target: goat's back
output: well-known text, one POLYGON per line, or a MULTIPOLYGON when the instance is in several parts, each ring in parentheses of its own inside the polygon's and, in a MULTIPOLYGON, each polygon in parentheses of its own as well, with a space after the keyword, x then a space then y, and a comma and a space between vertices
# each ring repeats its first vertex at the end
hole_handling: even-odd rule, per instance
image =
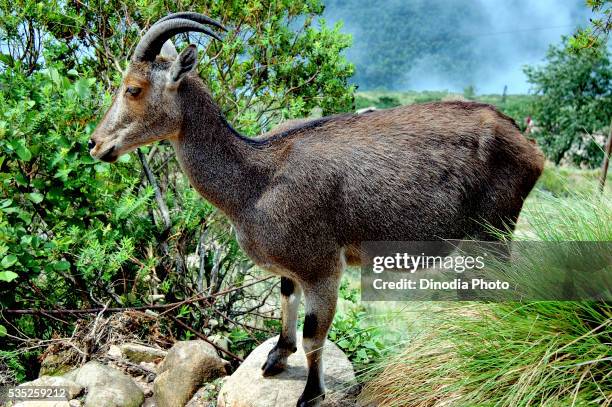
POLYGON ((457 239, 469 236, 480 238, 483 222, 498 227, 516 221, 524 200, 542 171, 544 158, 537 147, 523 137, 513 121, 489 105, 465 102, 442 102, 408 106, 356 115, 340 116, 301 123, 284 133, 275 132, 271 146, 277 158, 277 170, 269 187, 258 202, 258 215, 265 226, 277 229, 271 234, 282 236, 282 230, 291 231, 293 237, 283 236, 288 244, 299 244, 314 236, 337 241, 340 246, 358 245, 361 241, 380 240, 410 240, 457 239))

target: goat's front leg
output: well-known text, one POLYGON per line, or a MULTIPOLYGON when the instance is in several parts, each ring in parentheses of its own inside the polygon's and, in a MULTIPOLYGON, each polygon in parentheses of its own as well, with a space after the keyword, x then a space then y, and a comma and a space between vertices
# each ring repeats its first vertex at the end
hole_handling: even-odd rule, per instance
POLYGON ((314 284, 304 284, 306 316, 304 321, 303 338, 303 346, 306 354, 308 366, 308 374, 306 386, 297 403, 297 407, 311 407, 318 406, 325 397, 325 386, 323 372, 323 363, 322 356, 327 334, 332 323, 337 303, 339 280, 339 276, 333 275, 314 284))
POLYGON ((302 290, 299 284, 293 280, 285 277, 281 277, 281 307, 282 329, 278 342, 270 352, 262 368, 264 376, 271 376, 281 372, 287 367, 287 358, 296 351, 296 338, 297 316, 302 290))

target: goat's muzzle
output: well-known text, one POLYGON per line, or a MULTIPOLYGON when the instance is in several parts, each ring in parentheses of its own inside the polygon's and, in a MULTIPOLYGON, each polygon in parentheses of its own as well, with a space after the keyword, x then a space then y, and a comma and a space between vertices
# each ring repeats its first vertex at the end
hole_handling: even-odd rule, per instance
POLYGON ((107 150, 100 158, 100 160, 111 163, 116 161, 118 157, 115 153, 115 146, 113 146, 107 150))

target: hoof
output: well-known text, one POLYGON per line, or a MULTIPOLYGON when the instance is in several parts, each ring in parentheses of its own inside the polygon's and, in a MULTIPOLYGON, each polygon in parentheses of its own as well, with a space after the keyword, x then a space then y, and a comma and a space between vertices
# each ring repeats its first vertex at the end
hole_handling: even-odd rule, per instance
POLYGON ((306 395, 304 392, 300 397, 297 403, 297 407, 317 407, 322 403, 325 398, 325 394, 323 393, 322 393, 318 395, 306 395))
POLYGON ((287 365, 287 358, 295 351, 279 348, 277 344, 269 353, 266 361, 262 367, 263 372, 262 373, 264 377, 273 376, 282 372, 286 369, 287 365))
POLYGON ((268 377, 276 375, 282 372, 286 369, 286 364, 281 362, 282 361, 273 360, 270 358, 262 365, 262 374, 264 377, 268 377))

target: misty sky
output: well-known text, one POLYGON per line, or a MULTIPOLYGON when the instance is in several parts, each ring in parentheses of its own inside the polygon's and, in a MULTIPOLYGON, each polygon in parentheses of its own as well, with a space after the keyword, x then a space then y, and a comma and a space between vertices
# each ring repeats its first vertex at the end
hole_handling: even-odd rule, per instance
MULTIPOLYGON (((530 89, 522 70, 523 65, 541 63, 550 44, 559 43, 561 36, 572 34, 577 26, 586 26, 591 13, 582 0, 566 0, 562 1, 546 0, 473 0, 480 5, 477 13, 468 13, 459 26, 449 28, 476 50, 470 62, 473 68, 464 74, 451 77, 436 67, 436 55, 432 56, 430 49, 426 51, 427 43, 422 43, 423 55, 410 62, 411 67, 405 75, 389 87, 395 90, 441 90, 462 91, 467 85, 474 85, 478 93, 501 93, 505 84, 509 93, 525 93, 530 89)), ((364 51, 373 45, 368 43, 368 33, 350 18, 351 14, 346 8, 355 6, 360 0, 337 1, 329 0, 324 16, 331 22, 344 20, 344 31, 353 35, 353 47, 347 51, 347 58, 356 65, 357 71, 373 58, 364 51)), ((379 0, 378 7, 392 6, 397 11, 395 24, 411 24, 410 11, 402 13, 404 7, 412 0, 379 0)), ((435 30, 439 25, 440 33, 448 35, 450 17, 441 13, 427 19, 434 19, 435 30)), ((376 16, 372 16, 371 24, 376 24, 376 16)), ((393 37, 393 30, 388 30, 388 36, 393 37)), ((358 84, 363 88, 368 88, 367 84, 358 84)), ((454 0, 446 0, 450 6, 454 0)))

